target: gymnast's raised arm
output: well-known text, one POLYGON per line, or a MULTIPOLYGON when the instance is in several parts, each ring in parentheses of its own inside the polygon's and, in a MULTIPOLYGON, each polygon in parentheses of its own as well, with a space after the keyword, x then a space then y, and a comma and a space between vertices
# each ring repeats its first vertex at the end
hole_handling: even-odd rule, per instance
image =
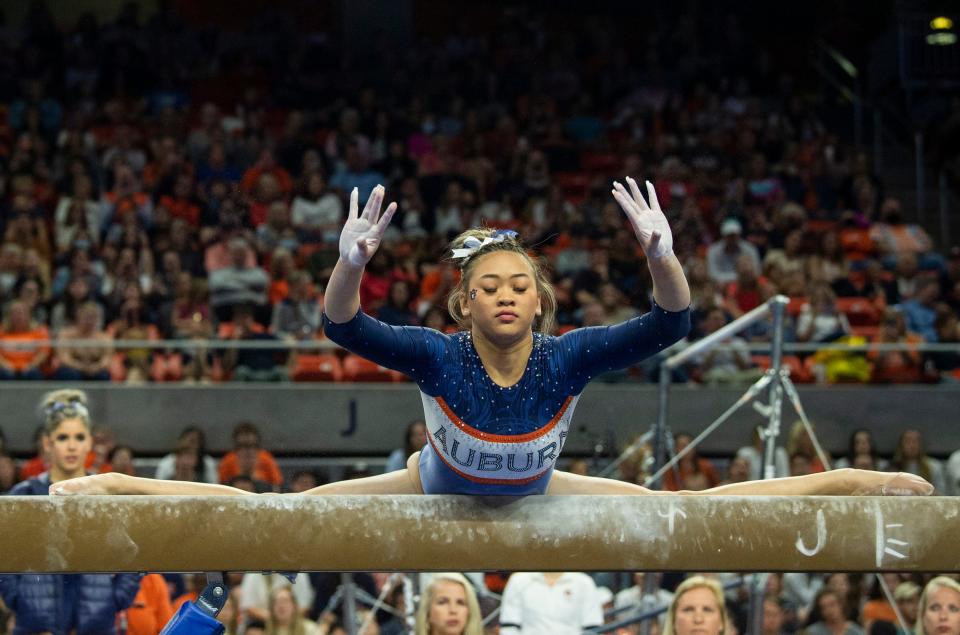
POLYGON ((680 263, 673 251, 672 233, 667 220, 659 205, 654 186, 649 181, 645 182, 650 204, 645 201, 635 180, 626 176, 629 191, 619 182, 614 183, 613 195, 628 217, 646 257, 654 286, 654 298, 659 306, 667 311, 676 312, 688 309, 691 300, 690 291, 680 263))
POLYGON ((379 247, 383 235, 396 209, 396 203, 391 203, 381 216, 380 211, 384 196, 384 187, 377 185, 369 198, 362 213, 358 215, 358 191, 355 187, 351 193, 347 220, 342 231, 339 243, 340 255, 327 286, 324 303, 324 311, 328 319, 335 323, 344 323, 353 318, 360 308, 359 290, 364 268, 379 247))

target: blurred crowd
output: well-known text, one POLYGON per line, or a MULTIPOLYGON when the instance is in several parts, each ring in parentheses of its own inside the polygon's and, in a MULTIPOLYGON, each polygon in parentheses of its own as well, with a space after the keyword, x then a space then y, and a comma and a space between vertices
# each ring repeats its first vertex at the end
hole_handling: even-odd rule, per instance
MULTIPOLYGON (((885 187, 866 154, 850 146, 820 118, 818 94, 801 90, 744 36, 735 16, 727 16, 714 52, 696 45, 716 24, 680 18, 636 52, 612 19, 595 17, 573 35, 534 16, 504 12, 495 28, 474 34, 461 25, 445 38, 425 40, 395 56, 381 44, 363 61, 342 58, 325 37, 298 32, 287 15, 266 10, 264 32, 222 33, 187 24, 165 3, 150 17, 130 3, 113 22, 100 23, 87 13, 72 28, 60 29, 44 2, 35 2, 22 25, 0 28, 5 65, 0 66, 0 305, 0 378, 121 381, 350 380, 365 372, 336 354, 291 353, 285 342, 323 343, 320 318, 326 281, 335 262, 348 193, 358 187, 361 202, 378 182, 400 206, 384 245, 366 272, 361 291, 363 309, 387 322, 452 329, 443 299, 458 274, 442 245, 466 227, 481 224, 514 229, 548 261, 559 298, 559 330, 618 322, 650 308, 652 286, 635 239, 610 193, 612 178, 650 178, 673 227, 675 246, 694 291, 694 339, 709 333, 780 292, 790 297, 787 342, 899 344, 901 348, 791 355, 787 361, 797 381, 953 382, 960 353, 922 350, 922 343, 957 344, 960 301, 960 248, 939 250, 885 187), (212 349, 202 343, 215 339, 277 342, 236 350, 212 349), (180 340, 184 346, 151 347, 150 340, 180 340)), ((722 383, 748 381, 770 362, 745 345, 770 341, 770 324, 761 323, 679 373, 677 379, 722 383)), ((651 378, 649 364, 609 380, 651 378)))

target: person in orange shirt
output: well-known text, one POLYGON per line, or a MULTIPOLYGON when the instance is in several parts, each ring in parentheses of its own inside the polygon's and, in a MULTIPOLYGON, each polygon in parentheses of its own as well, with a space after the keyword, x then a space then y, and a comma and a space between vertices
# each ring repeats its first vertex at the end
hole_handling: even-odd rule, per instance
POLYGON ((236 426, 233 432, 234 450, 226 454, 221 461, 218 472, 221 483, 227 483, 237 476, 246 475, 269 484, 275 488, 279 488, 283 483, 283 477, 274 457, 269 451, 261 448, 261 439, 259 431, 253 423, 243 422, 236 426))
POLYGON ((140 588, 131 605, 126 611, 126 635, 158 635, 174 614, 166 582, 162 576, 155 573, 144 575, 141 581, 140 588))
POLYGON ((191 602, 196 602, 201 592, 207 584, 205 576, 201 574, 194 574, 189 576, 185 576, 190 590, 178 596, 172 603, 172 609, 174 613, 178 612, 180 608, 184 603, 191 602))
MULTIPOLYGON (((669 491, 690 490, 702 490, 717 486, 720 482, 720 477, 712 463, 707 459, 700 457, 694 449, 685 455, 678 465, 677 471, 671 470, 664 474, 663 483, 664 489, 669 491)), ((675 437, 675 452, 678 453, 687 447, 693 439, 691 435, 684 433, 678 433, 675 437)))
POLYGON ((10 305, 0 338, 0 380, 40 380, 45 379, 40 368, 47 360, 50 354, 49 335, 47 328, 32 321, 27 305, 21 301, 14 301, 10 305), (6 344, 25 344, 30 342, 45 343, 31 349, 6 348, 6 344))

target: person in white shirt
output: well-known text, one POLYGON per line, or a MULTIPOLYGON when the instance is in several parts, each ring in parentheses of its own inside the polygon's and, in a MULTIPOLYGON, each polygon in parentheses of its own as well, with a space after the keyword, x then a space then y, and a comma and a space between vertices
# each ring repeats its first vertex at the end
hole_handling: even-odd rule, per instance
MULTIPOLYGON (((763 463, 763 444, 761 434, 762 426, 758 426, 753 430, 752 445, 740 447, 735 456, 746 460, 749 464, 750 480, 757 480, 761 478, 763 463)), ((774 470, 776 478, 789 476, 789 456, 783 446, 777 446, 775 450, 774 470)))
POLYGON ((742 230, 741 222, 733 218, 728 218, 721 225, 720 233, 723 239, 710 245, 707 251, 707 263, 709 276, 718 283, 723 284, 735 281, 737 277, 736 263, 740 256, 746 254, 753 261, 755 271, 761 271, 761 264, 757 248, 747 241, 741 238, 742 230))
POLYGON ((602 625, 604 621, 603 610, 594 580, 584 573, 564 572, 536 573, 532 572, 518 572, 511 576, 503 593, 500 617, 500 635, 578 635, 584 630, 602 625))
POLYGON ((283 585, 291 587, 297 605, 303 613, 313 604, 314 592, 308 576, 304 573, 298 573, 292 585, 287 578, 279 574, 266 575, 258 573, 245 573, 241 586, 239 608, 242 616, 246 619, 266 622, 270 619, 269 609, 270 599, 275 590, 283 585))
POLYGON ((890 464, 892 469, 921 476, 932 484, 938 494, 946 493, 946 482, 943 464, 938 460, 926 454, 924 443, 921 432, 916 429, 907 429, 902 432, 890 464))
MULTIPOLYGON (((674 594, 660 587, 659 582, 662 574, 654 573, 635 572, 633 576, 634 586, 621 590, 615 595, 614 608, 619 609, 630 606, 634 607, 632 611, 618 611, 616 619, 618 621, 647 612, 654 609, 668 607, 673 600, 674 594), (657 577, 657 584, 653 593, 645 596, 644 593, 647 574, 657 577)), ((661 630, 665 627, 666 612, 659 614, 658 620, 661 630)))
POLYGON ((339 231, 344 215, 344 207, 343 202, 338 195, 326 189, 326 184, 322 174, 314 172, 305 178, 304 191, 294 198, 291 211, 291 221, 303 242, 322 242, 333 244, 339 240, 339 231))
POLYGON ((155 475, 155 479, 168 480, 173 479, 182 480, 183 474, 178 475, 178 456, 185 454, 187 449, 195 450, 194 456, 198 457, 202 466, 195 465, 193 470, 194 474, 187 480, 210 483, 219 483, 217 460, 207 454, 205 444, 205 434, 198 426, 188 426, 179 435, 175 451, 164 456, 158 463, 155 475))

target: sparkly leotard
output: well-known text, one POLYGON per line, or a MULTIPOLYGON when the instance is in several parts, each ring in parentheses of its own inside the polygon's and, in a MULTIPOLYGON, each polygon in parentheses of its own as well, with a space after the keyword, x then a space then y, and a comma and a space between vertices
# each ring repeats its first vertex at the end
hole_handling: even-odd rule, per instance
POLYGON ((669 312, 655 305, 651 312, 614 326, 576 329, 558 337, 534 333, 533 348, 523 376, 511 387, 501 387, 490 379, 466 330, 450 336, 428 328, 390 326, 360 312, 348 322, 337 325, 324 316, 325 333, 332 341, 383 366, 403 372, 419 384, 429 440, 419 457, 420 478, 426 494, 521 495, 544 493, 565 440, 577 400, 585 386, 595 375, 634 364, 681 339, 689 330, 689 311, 669 312))

